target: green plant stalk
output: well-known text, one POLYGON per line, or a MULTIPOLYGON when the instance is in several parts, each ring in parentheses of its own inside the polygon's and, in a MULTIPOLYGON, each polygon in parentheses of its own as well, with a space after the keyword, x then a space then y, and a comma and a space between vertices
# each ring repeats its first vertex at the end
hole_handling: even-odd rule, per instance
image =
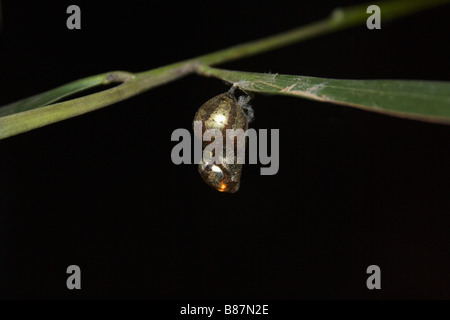
MULTIPOLYGON (((183 63, 197 63, 211 66, 244 58, 259 54, 296 43, 325 34, 360 25, 365 23, 369 15, 365 12, 368 6, 376 3, 366 3, 366 4, 359 5, 346 8, 338 8, 334 10, 328 18, 272 36, 238 45, 189 60, 183 63)), ((382 8, 382 22, 391 20, 417 12, 424 9, 450 2, 449 0, 399 0, 397 1, 382 1, 375 4, 382 8)))
MULTIPOLYGON (((115 78, 123 83, 113 88, 64 102, 48 105, 55 102, 55 90, 61 93, 60 98, 64 97, 74 83, 70 83, 66 85, 39 95, 16 102, 0 108, 0 139, 2 139, 95 110, 121 101, 155 87, 180 78, 197 70, 202 65, 210 66, 251 56, 272 50, 318 36, 365 23, 368 16, 366 9, 371 3, 340 9, 336 9, 328 18, 299 28, 262 39, 235 46, 195 58, 161 67, 120 79, 117 75, 122 73, 117 71, 94 76, 76 81, 81 89, 69 93, 72 93, 106 83, 115 78), (92 85, 83 86, 84 82, 92 82, 93 77, 97 79, 92 85), (42 100, 42 95, 49 97, 42 100), (6 111, 1 111, 4 107, 6 111)), ((377 3, 382 9, 382 17, 383 21, 396 18, 438 5, 449 2, 449 0, 422 0, 418 1, 402 0, 386 1, 377 3)))

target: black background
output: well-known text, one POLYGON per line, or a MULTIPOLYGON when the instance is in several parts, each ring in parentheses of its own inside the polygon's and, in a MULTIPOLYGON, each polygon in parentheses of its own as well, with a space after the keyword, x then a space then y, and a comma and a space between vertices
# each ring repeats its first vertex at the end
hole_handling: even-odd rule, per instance
MULTIPOLYGON (((238 194, 222 194, 203 183, 195 165, 174 165, 171 161, 171 132, 179 127, 191 130, 193 116, 202 103, 229 88, 221 81, 192 75, 95 112, 0 141, 0 298, 57 298, 244 299, 450 298, 450 276, 449 127, 393 118, 339 106, 288 97, 258 95, 252 102, 257 116, 252 128, 280 128, 280 170, 276 176, 259 176, 260 165, 245 165, 238 194), (66 268, 73 263, 82 269, 82 289, 71 291, 66 288, 66 268), (381 267, 382 290, 366 289, 366 268, 373 263, 381 267)), ((312 1, 252 3, 248 2, 102 2, 84 1, 33 2, 3 1, 3 28, 0 33, 0 106, 86 76, 113 70, 143 71, 282 31, 326 17, 334 8, 359 1, 312 1), (66 7, 78 3, 82 14, 82 30, 66 29, 66 7)), ((382 22, 382 29, 370 31, 364 25, 221 66, 229 69, 351 79, 409 79, 450 80, 448 17, 450 5, 391 22, 382 22)))

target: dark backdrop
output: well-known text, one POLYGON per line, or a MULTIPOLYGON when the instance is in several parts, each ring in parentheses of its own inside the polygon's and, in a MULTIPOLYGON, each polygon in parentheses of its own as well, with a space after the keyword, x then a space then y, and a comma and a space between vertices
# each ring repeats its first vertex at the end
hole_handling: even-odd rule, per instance
MULTIPOLYGON (((24 134, 0 141, 0 298, 274 298, 285 299, 318 298, 450 298, 450 276, 449 127, 404 120, 348 108, 288 97, 257 96, 252 102, 257 116, 253 128, 280 128, 280 170, 276 176, 259 176, 260 165, 245 165, 238 194, 222 194, 208 187, 198 175, 196 165, 174 165, 171 161, 171 132, 178 128, 190 129, 194 114, 202 103, 229 88, 221 81, 192 75, 109 107, 24 134), (82 267, 82 290, 69 291, 66 287, 66 267, 74 263, 82 267), (371 291, 366 288, 366 268, 373 264, 381 267, 382 290, 371 291)), ((83 77, 112 70, 142 71, 292 28, 327 16, 336 6, 359 1, 311 1, 254 3, 244 2, 178 2, 124 1, 104 3, 89 1, 27 2, 3 1, 3 28, 0 33, 0 106, 83 77), (66 7, 78 3, 82 13, 82 30, 66 29, 66 7)), ((382 30, 369 31, 364 25, 221 66, 229 69, 355 79, 411 79, 450 80, 448 18, 450 14, 449 5, 392 22, 382 22, 382 30)))

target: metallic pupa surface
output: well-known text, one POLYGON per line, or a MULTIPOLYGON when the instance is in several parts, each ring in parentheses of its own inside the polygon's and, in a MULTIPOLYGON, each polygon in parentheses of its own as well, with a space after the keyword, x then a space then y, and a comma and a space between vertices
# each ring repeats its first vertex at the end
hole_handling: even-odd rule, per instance
MULTIPOLYGON (((248 121, 247 116, 241 105, 237 100, 234 94, 234 87, 229 91, 219 95, 209 100, 201 106, 194 117, 194 121, 201 121, 202 125, 202 136, 203 136, 206 130, 217 130, 222 133, 223 141, 223 152, 222 163, 213 162, 204 157, 198 167, 199 172, 203 180, 209 185, 219 191, 224 192, 235 193, 240 188, 240 180, 243 164, 238 164, 237 158, 238 152, 241 148, 245 148, 245 137, 243 142, 234 137, 234 157, 229 162, 226 157, 227 133, 226 129, 241 129, 245 132, 248 128, 248 121)), ((202 141, 202 145, 203 151, 212 141, 202 141)), ((210 158, 215 156, 212 152, 210 158)))

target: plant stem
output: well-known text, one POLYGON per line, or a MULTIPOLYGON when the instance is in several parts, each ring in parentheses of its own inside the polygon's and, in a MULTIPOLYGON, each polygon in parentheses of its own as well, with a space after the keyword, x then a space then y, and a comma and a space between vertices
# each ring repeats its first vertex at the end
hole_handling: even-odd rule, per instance
MULTIPOLYGON (((328 18, 278 34, 257 40, 238 45, 222 50, 177 63, 169 65, 156 69, 143 72, 137 74, 138 76, 151 75, 157 70, 161 71, 188 65, 202 64, 211 66, 227 62, 252 56, 300 42, 317 36, 355 26, 365 23, 368 17, 366 10, 370 4, 364 4, 343 9, 339 8, 335 9, 328 18)), ((425 8, 432 7, 441 4, 450 2, 449 0, 422 0, 418 1, 404 0, 396 1, 384 1, 377 3, 382 9, 382 20, 385 21, 404 16, 421 10, 425 8)))
MULTIPOLYGON (((134 76, 116 87, 86 96, 59 103, 47 105, 52 102, 34 103, 40 100, 41 95, 37 95, 30 99, 21 100, 7 106, 8 110, 0 118, 0 139, 21 133, 82 114, 116 103, 155 87, 177 79, 198 70, 200 66, 210 66, 251 56, 286 46, 321 35, 365 23, 368 16, 366 9, 371 3, 336 10, 327 18, 314 23, 269 37, 239 45, 191 59, 135 74, 134 76)), ((441 4, 450 2, 449 0, 396 0, 378 2, 382 12, 382 21, 399 17, 441 4)), ((76 81, 78 84, 91 81, 97 75, 76 81)), ((49 96, 54 96, 54 90, 42 94, 49 96)), ((55 90, 72 86, 68 84, 55 90)), ((67 95, 63 94, 59 99, 67 95)), ((115 71, 108 74, 115 74, 115 71)))

